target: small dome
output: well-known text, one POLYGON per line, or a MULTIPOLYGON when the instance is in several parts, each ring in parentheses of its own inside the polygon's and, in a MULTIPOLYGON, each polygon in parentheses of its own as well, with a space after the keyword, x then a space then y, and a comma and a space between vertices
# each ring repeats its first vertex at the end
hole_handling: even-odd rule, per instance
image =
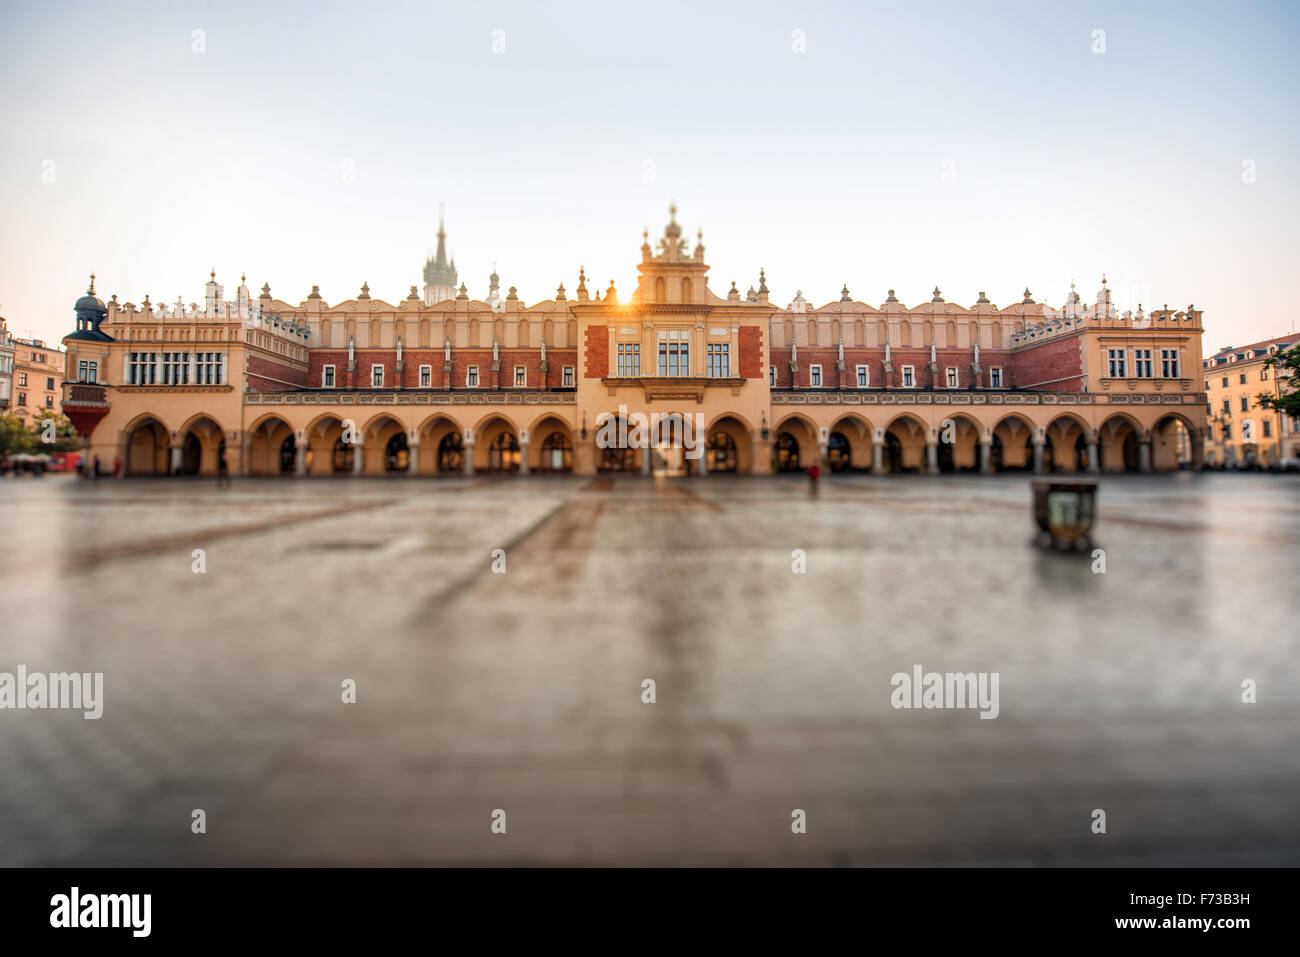
POLYGON ((90 278, 90 284, 86 294, 77 300, 74 309, 77 312, 89 311, 105 314, 107 310, 103 301, 96 296, 94 286, 94 275, 92 274, 90 278))

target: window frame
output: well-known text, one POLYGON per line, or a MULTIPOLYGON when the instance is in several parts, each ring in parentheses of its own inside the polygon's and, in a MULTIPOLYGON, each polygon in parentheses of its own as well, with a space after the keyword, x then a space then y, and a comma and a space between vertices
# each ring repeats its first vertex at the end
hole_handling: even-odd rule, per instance
POLYGON ((321 370, 321 388, 325 388, 332 389, 337 388, 337 375, 336 364, 323 364, 321 370))
POLYGON ((910 364, 901 366, 900 371, 900 382, 902 388, 916 388, 917 381, 915 373, 915 366, 910 364))
POLYGON ((824 387, 824 382, 822 372, 822 365, 819 363, 811 363, 809 366, 809 388, 820 388, 824 387))

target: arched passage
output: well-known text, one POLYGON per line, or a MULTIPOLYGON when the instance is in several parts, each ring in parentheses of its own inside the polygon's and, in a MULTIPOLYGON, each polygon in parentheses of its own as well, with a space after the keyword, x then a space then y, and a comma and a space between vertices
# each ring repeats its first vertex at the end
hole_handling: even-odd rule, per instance
MULTIPOLYGON (((130 476, 165 475, 169 474, 169 461, 168 432, 162 422, 151 416, 143 416, 125 429, 125 474, 130 476)), ((101 468, 106 470, 110 467, 110 463, 101 463, 101 468)))
POLYGON ((926 428, 922 422, 910 414, 902 414, 893 419, 885 429, 885 446, 883 452, 883 461, 884 471, 891 473, 904 472, 922 472, 925 468, 926 444, 926 428))
POLYGON ((1140 455, 1139 444, 1142 433, 1139 425, 1127 415, 1117 414, 1107 419, 1098 430, 1100 466, 1103 472, 1136 472, 1140 470, 1140 455))
POLYGON ((365 474, 379 476, 396 472, 406 473, 409 453, 406 429, 394 416, 384 413, 369 419, 362 433, 364 446, 363 459, 363 470, 365 474))
POLYGON ((774 472, 800 472, 818 460, 819 452, 816 427, 800 416, 789 416, 778 425, 775 431, 773 442, 773 460, 772 467, 774 472))
POLYGON ((738 417, 728 415, 717 418, 707 428, 706 471, 714 472, 749 474, 754 469, 749 426, 738 417))
POLYGON ((1046 451, 1044 470, 1070 473, 1087 471, 1087 444, 1088 428, 1085 422, 1074 414, 1064 414, 1053 419, 1045 431, 1047 442, 1052 450, 1049 460, 1046 451))
POLYGON ((548 415, 533 424, 529 431, 528 459, 530 470, 551 474, 569 473, 573 467, 573 440, 571 427, 557 416, 548 415))
POLYGON ((978 471, 980 465, 979 454, 979 439, 982 427, 972 418, 964 414, 945 416, 938 430, 937 461, 940 472, 978 471))
POLYGON ((1169 413, 1156 422, 1151 431, 1152 445, 1151 453, 1153 471, 1167 471, 1195 467, 1201 460, 1200 437, 1193 423, 1185 417, 1177 413, 1169 413))
POLYGON ((851 414, 840 418, 831 427, 828 439, 827 454, 830 472, 871 469, 873 455, 872 426, 859 415, 851 414))
POLYGON ((178 473, 185 475, 217 475, 218 463, 225 450, 225 435, 223 429, 208 415, 199 415, 189 420, 181 429, 179 435, 181 453, 178 473))
POLYGON ((1034 432, 1031 423, 1022 416, 1013 414, 1005 417, 996 424, 992 431, 991 466, 993 471, 1030 471, 1033 467, 1033 445, 1032 440, 1034 432))
POLYGON ((477 471, 501 472, 518 472, 520 467, 521 454, 517 427, 503 416, 492 415, 475 428, 474 464, 477 471))
POLYGON ((317 418, 304 430, 307 441, 306 468, 309 475, 323 475, 346 474, 352 472, 353 446, 343 440, 344 423, 337 415, 327 414, 317 418))
POLYGON ((296 444, 294 431, 284 419, 274 415, 268 415, 252 426, 248 431, 249 454, 248 473, 254 476, 268 476, 293 474, 295 470, 296 444))

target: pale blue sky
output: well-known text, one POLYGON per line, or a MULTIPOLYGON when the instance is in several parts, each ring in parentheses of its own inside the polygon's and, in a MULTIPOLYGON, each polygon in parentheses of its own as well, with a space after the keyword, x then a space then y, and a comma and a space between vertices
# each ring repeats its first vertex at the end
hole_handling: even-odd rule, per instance
POLYGON ((445 200, 450 244, 472 296, 483 297, 492 265, 529 303, 575 285, 579 263, 594 284, 632 290, 643 226, 659 235, 673 198, 690 233, 703 226, 714 292, 751 285, 764 265, 775 302, 836 300, 845 281, 856 298, 879 304, 892 287, 907 304, 928 300, 936 283, 953 302, 1017 302, 1023 287, 1059 306, 1073 277, 1090 302, 1105 270, 1121 309, 1194 303, 1206 311, 1206 351, 1290 331, 1300 197, 1297 114, 1300 5, 1292 3, 422 3, 6 3, 0 13, 0 308, 13 331, 57 339, 72 328, 72 307, 93 267, 105 298, 197 301, 213 265, 232 298, 240 271, 295 303, 316 283, 331 303, 352 297, 364 279, 385 300, 403 299, 435 241, 438 201, 445 200), (1245 159, 1255 160, 1257 183, 1241 182, 1245 159), (192 53, 193 30, 205 30, 206 53, 192 53), (792 31, 805 31, 806 53, 792 52, 792 31), (1095 29, 1105 30, 1106 53, 1092 53, 1095 29), (505 53, 493 53, 493 30, 504 30, 505 53))

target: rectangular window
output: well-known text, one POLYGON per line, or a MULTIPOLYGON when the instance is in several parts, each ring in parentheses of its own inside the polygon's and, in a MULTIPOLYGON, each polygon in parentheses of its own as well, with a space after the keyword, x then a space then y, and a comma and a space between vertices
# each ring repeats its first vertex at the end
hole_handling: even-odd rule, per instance
POLYGON ((129 359, 129 384, 139 386, 155 384, 155 364, 156 354, 151 352, 131 352, 129 359))
POLYGON ((562 370, 562 388, 573 388, 575 384, 574 367, 565 366, 562 370))
POLYGON ((990 386, 993 388, 1001 388, 1003 384, 1002 379, 1002 367, 990 367, 990 386))
MULTIPOLYGON (((46 395, 45 404, 47 409, 52 409, 54 400, 53 401, 53 396, 46 395)), ((1267 435, 1267 428, 1265 433, 1267 435)))
POLYGON ((419 365, 418 378, 419 388, 430 388, 432 380, 431 371, 431 365, 425 364, 419 365))
POLYGON ((1152 376, 1152 350, 1148 349, 1134 349, 1135 367, 1135 377, 1148 378, 1152 376))
POLYGON ((902 384, 904 388, 911 388, 915 387, 915 379, 914 366, 910 365, 906 365, 902 367, 902 384))
POLYGON ((335 377, 336 373, 336 366, 332 364, 323 365, 322 372, 322 388, 334 388, 336 383, 335 377))
POLYGON ((1230 440, 1231 438, 1231 424, 1225 422, 1223 425, 1223 437, 1225 441, 1230 440))
POLYGON ((1175 378, 1180 376, 1179 357, 1178 350, 1174 349, 1161 349, 1161 362, 1162 376, 1166 378, 1175 378))
POLYGON ((769 366, 769 386, 774 388, 777 384, 777 368, 774 366, 769 366))
POLYGON ((946 383, 948 388, 959 388, 959 369, 947 366, 946 371, 946 383))
POLYGON ((640 343, 619 343, 617 354, 617 376, 622 377, 638 377, 640 373, 640 343))
POLYGON ((1222 387, 1227 388, 1229 383, 1228 377, 1222 377, 1222 387))
POLYGON ((1231 413, 1230 404, 1230 400, 1225 398, 1222 402, 1222 410, 1225 415, 1231 413))
POLYGON ((527 371, 525 366, 516 366, 514 369, 514 387, 519 388, 526 387, 527 381, 527 371))
POLYGON ((79 360, 78 365, 78 381, 85 383, 96 383, 98 380, 97 361, 85 360, 79 360))
POLYGON ((856 365, 856 379, 858 388, 868 388, 869 380, 868 366, 864 365, 856 365))
POLYGON ((183 385, 189 382, 190 353, 164 352, 162 358, 163 385, 183 385))
POLYGON ((660 376, 690 376, 689 349, 689 342, 665 342, 659 342, 658 365, 660 376))
POLYGON ((224 354, 217 352, 196 352, 195 373, 195 385, 219 385, 224 383, 223 370, 224 354))
POLYGON ((27 386, 27 374, 19 372, 18 375, 18 385, 23 387, 27 386))
POLYGON ((730 374, 729 369, 729 343, 708 343, 706 347, 708 363, 708 377, 728 378, 730 374))
POLYGON ((1263 368, 1260 372, 1260 381, 1268 381, 1268 368, 1263 368))
POLYGON ((47 384, 46 386, 47 390, 53 390, 55 387, 55 381, 53 377, 47 377, 47 384))
POLYGON ((1108 349, 1108 376, 1112 378, 1121 378, 1127 376, 1125 350, 1121 349, 1108 349))
POLYGON ((34 361, 42 363, 46 362, 45 354, 41 353, 32 353, 34 361))
POLYGON ((381 364, 371 364, 371 380, 370 384, 371 388, 383 388, 384 382, 384 366, 381 364))
POLYGON ((1247 380, 1247 373, 1241 373, 1239 377, 1239 384, 1246 384, 1247 380))
POLYGON ((1249 411, 1249 398, 1246 396, 1240 396, 1240 409, 1244 412, 1249 411))
POLYGON ((17 406, 26 406, 27 402, 27 397, 25 392, 19 392, 17 406))
POLYGON ((813 388, 822 386, 822 369, 820 364, 811 364, 809 368, 810 370, 810 384, 813 388))
POLYGON ((479 385, 479 371, 477 366, 471 366, 467 368, 466 381, 466 386, 472 388, 477 388, 479 385))
POLYGON ((1267 438, 1271 437, 1271 419, 1265 418, 1262 423, 1263 425, 1263 436, 1267 438))

